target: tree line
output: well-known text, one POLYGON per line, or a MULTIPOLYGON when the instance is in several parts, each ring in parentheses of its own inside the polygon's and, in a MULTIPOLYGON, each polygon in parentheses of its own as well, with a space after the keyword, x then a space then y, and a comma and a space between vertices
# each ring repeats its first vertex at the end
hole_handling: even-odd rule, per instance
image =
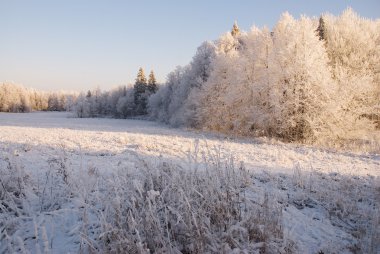
POLYGON ((310 142, 327 142, 345 139, 360 139, 364 136, 369 135, 380 126, 380 21, 360 17, 351 9, 347 9, 339 16, 324 14, 319 19, 302 16, 297 20, 288 13, 283 14, 273 29, 252 27, 250 31, 241 31, 235 22, 231 32, 225 34, 215 41, 203 43, 198 49, 190 64, 176 69, 168 75, 167 82, 149 99, 148 107, 151 118, 174 126, 185 126, 233 134, 251 136, 273 136, 287 141, 310 142))
POLYGON ((102 91, 98 88, 79 93, 59 92, 44 92, 26 88, 20 85, 10 82, 6 82, 0 83, 0 112, 7 112, 22 113, 36 111, 73 111, 79 117, 105 117, 109 116, 117 118, 123 118, 146 115, 147 109, 148 98, 158 90, 158 85, 153 71, 151 71, 147 80, 143 68, 140 68, 138 72, 134 86, 127 86, 123 85, 109 91, 102 91))
POLYGON ((147 79, 143 68, 140 68, 133 86, 120 86, 115 89, 102 92, 100 89, 90 90, 86 93, 81 93, 76 100, 74 107, 74 111, 78 117, 102 117, 109 116, 117 118, 123 118, 141 116, 147 115, 148 111, 147 105, 149 97, 158 90, 158 85, 153 71, 151 71, 147 79))
POLYGON ((321 142, 360 138, 364 135, 368 135, 380 127, 380 21, 362 18, 351 9, 347 9, 339 16, 324 14, 319 18, 301 17, 297 20, 288 13, 283 14, 273 29, 253 27, 248 31, 241 31, 236 22, 230 32, 224 34, 216 40, 202 43, 198 48, 191 62, 186 66, 178 67, 169 74, 165 83, 159 86, 152 71, 147 79, 142 67, 138 72, 134 85, 124 86, 108 91, 96 89, 74 96, 48 95, 14 86, 12 96, 5 95, 10 91, 4 83, 0 88, 0 111, 25 112, 32 110, 72 110, 80 117, 94 117, 109 116, 119 118, 142 116, 174 126, 186 126, 194 128, 248 136, 273 136, 287 141, 308 142, 321 142))
POLYGON ((76 99, 75 93, 61 92, 44 92, 33 89, 29 89, 17 84, 10 82, 2 82, 0 85, 0 112, 5 112, 22 113, 34 111, 63 111, 72 110, 76 99))

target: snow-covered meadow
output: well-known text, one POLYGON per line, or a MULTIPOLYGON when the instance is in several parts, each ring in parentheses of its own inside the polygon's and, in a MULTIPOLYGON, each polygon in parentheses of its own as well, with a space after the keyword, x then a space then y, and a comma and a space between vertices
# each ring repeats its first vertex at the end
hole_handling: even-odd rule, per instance
POLYGON ((0 121, 0 253, 98 253, 111 252, 142 253, 152 251, 161 253, 255 253, 380 253, 380 247, 380 177, 380 156, 375 154, 340 152, 277 142, 264 139, 243 139, 196 131, 170 128, 155 122, 137 120, 73 118, 69 113, 38 112, 23 114, 1 113, 0 121))

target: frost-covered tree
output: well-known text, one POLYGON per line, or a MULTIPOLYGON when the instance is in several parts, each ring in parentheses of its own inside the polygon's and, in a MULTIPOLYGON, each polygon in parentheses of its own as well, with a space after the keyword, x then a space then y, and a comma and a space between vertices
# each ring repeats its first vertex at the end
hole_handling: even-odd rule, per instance
POLYGON ((216 55, 215 51, 216 49, 214 43, 210 42, 204 42, 198 49, 190 64, 184 67, 177 67, 177 69, 168 75, 167 81, 165 85, 161 86, 157 93, 149 98, 149 110, 152 118, 168 123, 174 126, 186 125, 191 126, 195 126, 197 121, 196 109, 197 107, 197 98, 199 95, 198 90, 203 86, 204 82, 208 79, 211 68, 212 62, 216 55))
POLYGON ((338 89, 340 109, 340 118, 346 128, 352 127, 348 131, 352 133, 362 130, 371 131, 380 117, 380 31, 379 20, 374 21, 360 17, 350 8, 337 17, 330 15, 326 15, 325 22, 326 29, 325 33, 326 37, 326 46, 333 73, 333 78, 338 84, 338 89))
POLYGON ((70 112, 74 110, 75 103, 76 99, 77 96, 74 94, 68 94, 65 98, 65 103, 64 107, 65 111, 69 111, 70 112))
POLYGON ((333 111, 334 107, 332 98, 334 97, 336 90, 328 64, 327 54, 323 43, 313 29, 313 23, 311 19, 303 16, 300 20, 295 20, 286 12, 280 20, 274 29, 273 42, 273 63, 270 65, 272 77, 272 82, 270 95, 271 111, 275 124, 273 127, 275 134, 288 140, 293 141, 304 141, 315 140, 320 137, 330 135, 333 128, 334 116, 333 111))
MULTIPOLYGON (((105 107, 104 112, 105 115, 109 115, 115 117, 119 117, 119 113, 117 109, 117 104, 120 98, 121 97, 126 96, 127 90, 126 86, 120 86, 104 94, 105 107)), ((133 90, 133 88, 130 89, 133 90)))
POLYGON ((172 102, 173 108, 176 108, 175 112, 171 117, 170 123, 173 125, 185 125, 194 127, 199 125, 197 113, 199 94, 203 86, 208 79, 211 71, 213 62, 216 56, 216 48, 214 43, 210 42, 204 42, 198 49, 189 66, 185 67, 181 81, 174 93, 175 98, 172 102))
POLYGON ((73 94, 62 92, 55 92, 48 94, 47 109, 47 110, 52 111, 64 111, 66 110, 67 98, 69 96, 73 96, 73 94))
POLYGON ((19 107, 20 112, 31 112, 32 108, 29 95, 26 93, 21 93, 20 96, 20 109, 19 107))
POLYGON ((239 43, 238 38, 231 35, 231 33, 225 33, 216 43, 216 56, 213 62, 212 71, 207 81, 203 86, 200 93, 197 111, 198 122, 204 127, 214 130, 221 131, 225 131, 232 128, 230 119, 231 115, 229 114, 228 107, 223 101, 224 95, 228 89, 233 86, 236 80, 233 79, 236 77, 236 64, 239 56, 238 47, 239 43))
POLYGON ((126 118, 135 115, 134 108, 135 110, 134 97, 134 93, 132 89, 128 89, 130 90, 126 90, 124 95, 121 97, 119 97, 116 107, 117 112, 121 117, 126 118))
MULTIPOLYGON (((10 82, 4 82, 0 84, 0 111, 7 112, 28 112, 33 111, 48 110, 49 108, 48 100, 58 95, 55 93, 48 93, 32 89, 26 88, 20 85, 10 82)), ((68 93, 59 93, 66 97, 68 93)))
POLYGON ((239 57, 235 61, 232 74, 233 78, 231 87, 228 88, 221 98, 231 120, 227 125, 236 132, 246 135, 251 135, 258 132, 262 132, 268 128, 268 122, 271 117, 268 113, 269 111, 269 90, 270 86, 269 79, 271 75, 269 71, 269 62, 273 44, 270 32, 267 28, 261 29, 254 27, 247 34, 240 39, 245 46, 240 51, 239 57))
POLYGON ((78 97, 76 101, 75 107, 75 111, 76 115, 80 118, 90 117, 90 106, 88 100, 90 97, 86 96, 88 95, 88 93, 85 97, 84 93, 81 93, 78 97))
POLYGON ((59 107, 58 96, 56 93, 53 93, 49 95, 48 100, 48 110, 51 111, 59 111, 59 107))
POLYGON ((103 114, 104 103, 103 100, 103 94, 100 89, 101 88, 97 88, 91 91, 90 89, 87 93, 86 98, 89 108, 89 115, 90 117, 94 117, 99 116, 103 114))
POLYGON ((174 112, 176 108, 171 107, 172 101, 174 97, 173 94, 181 80, 183 75, 183 68, 178 66, 175 70, 168 74, 167 78, 167 82, 162 86, 161 86, 157 92, 149 98, 149 108, 150 116, 154 119, 165 123, 169 123, 170 119, 174 112))

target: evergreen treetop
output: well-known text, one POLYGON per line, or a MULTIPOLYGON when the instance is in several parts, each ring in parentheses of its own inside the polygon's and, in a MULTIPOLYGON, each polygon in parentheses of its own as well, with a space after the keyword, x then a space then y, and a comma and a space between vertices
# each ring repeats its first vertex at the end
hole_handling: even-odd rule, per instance
POLYGON ((137 85, 138 84, 142 84, 146 85, 147 83, 146 77, 145 76, 144 69, 140 67, 138 72, 135 84, 137 85))
POLYGON ((326 31, 325 22, 323 18, 323 16, 321 16, 319 20, 319 25, 316 31, 318 34, 320 40, 326 40, 326 34, 325 36, 326 31))
POLYGON ((231 31, 231 35, 234 37, 239 36, 240 34, 240 30, 238 26, 236 21, 235 20, 233 27, 231 31))
POLYGON ((148 84, 148 89, 151 93, 155 93, 157 90, 157 83, 153 70, 152 70, 149 75, 148 84))
POLYGON ((148 84, 149 85, 156 85, 156 80, 153 70, 152 70, 149 75, 148 84))

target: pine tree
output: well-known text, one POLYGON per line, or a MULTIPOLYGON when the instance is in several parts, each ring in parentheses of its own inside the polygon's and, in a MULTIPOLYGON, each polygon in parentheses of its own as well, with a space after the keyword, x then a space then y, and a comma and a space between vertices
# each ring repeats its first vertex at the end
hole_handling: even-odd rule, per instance
POLYGON ((236 21, 235 20, 233 27, 231 31, 231 35, 234 37, 236 37, 240 35, 240 30, 238 26, 236 21))
POLYGON ((149 75, 148 84, 148 90, 151 94, 156 93, 157 89, 157 84, 155 76, 153 70, 152 70, 149 75))
POLYGON ((146 86, 147 82, 145 75, 144 69, 140 67, 138 72, 136 80, 136 84, 145 84, 146 86))
POLYGON ((321 16, 319 20, 319 25, 316 31, 318 33, 320 41, 321 40, 326 40, 326 34, 325 36, 326 31, 325 22, 323 18, 323 16, 321 16))
POLYGON ((147 106, 146 108, 147 101, 147 97, 146 93, 148 86, 147 87, 147 82, 143 68, 140 68, 138 72, 134 87, 134 102, 136 107, 136 111, 135 109, 137 115, 142 115, 147 113, 147 106))

